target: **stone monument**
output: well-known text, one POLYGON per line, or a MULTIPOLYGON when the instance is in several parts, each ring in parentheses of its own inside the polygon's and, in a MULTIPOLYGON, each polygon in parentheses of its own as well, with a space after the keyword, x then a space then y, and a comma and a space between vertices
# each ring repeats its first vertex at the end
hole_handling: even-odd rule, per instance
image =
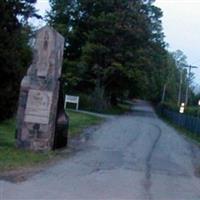
POLYGON ((64 111, 64 97, 62 93, 61 75, 62 71, 63 52, 64 46, 64 38, 52 28, 46 26, 37 31, 32 65, 29 68, 27 74, 22 80, 21 85, 17 117, 17 122, 16 135, 17 147, 36 151, 43 150, 48 150, 66 146, 67 142, 68 118, 64 111))

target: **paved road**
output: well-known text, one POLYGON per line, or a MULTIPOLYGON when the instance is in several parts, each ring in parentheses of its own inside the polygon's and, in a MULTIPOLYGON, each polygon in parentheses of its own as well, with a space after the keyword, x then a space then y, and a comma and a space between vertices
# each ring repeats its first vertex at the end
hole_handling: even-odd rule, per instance
POLYGON ((123 200, 127 199, 138 200, 200 200, 200 179, 195 176, 194 157, 196 161, 200 151, 198 147, 188 142, 181 136, 177 134, 175 130, 167 125, 157 118, 152 108, 147 103, 139 101, 135 106, 134 112, 125 116, 109 119, 101 126, 97 130, 85 135, 87 139, 80 147, 78 151, 69 158, 64 160, 23 182, 15 184, 4 181, 0 181, 1 195, 1 199, 63 199, 83 199, 87 200, 104 199, 116 199, 123 200))

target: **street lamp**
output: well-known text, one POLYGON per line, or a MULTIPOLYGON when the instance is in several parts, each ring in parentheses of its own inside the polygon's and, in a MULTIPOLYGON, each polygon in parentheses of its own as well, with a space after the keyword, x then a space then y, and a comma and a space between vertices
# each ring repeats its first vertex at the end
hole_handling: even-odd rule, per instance
POLYGON ((180 70, 180 79, 179 86, 178 99, 178 103, 177 101, 178 106, 180 106, 181 98, 182 97, 181 94, 182 90, 181 92, 182 88, 182 84, 183 80, 182 81, 183 77, 183 72, 181 68, 180 70))

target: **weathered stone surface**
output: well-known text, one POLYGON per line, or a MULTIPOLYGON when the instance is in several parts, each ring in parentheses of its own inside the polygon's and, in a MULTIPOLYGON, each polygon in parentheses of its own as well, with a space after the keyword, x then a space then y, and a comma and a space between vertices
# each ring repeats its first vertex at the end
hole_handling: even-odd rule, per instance
POLYGON ((33 150, 47 150, 59 147, 59 145, 55 145, 56 137, 60 137, 64 140, 62 146, 66 145, 67 137, 67 124, 68 120, 63 108, 65 106, 61 105, 62 109, 58 108, 59 96, 63 99, 61 85, 59 80, 61 76, 64 44, 64 38, 52 28, 45 26, 38 31, 36 37, 33 60, 32 64, 29 68, 27 74, 21 82, 21 86, 18 110, 17 119, 17 127, 16 134, 17 146, 33 150), (64 133, 55 132, 57 126, 58 126, 60 115, 64 119, 62 121, 64 133))
POLYGON ((28 95, 28 97, 25 112, 25 120, 23 121, 33 123, 47 124, 49 123, 50 111, 52 104, 52 99, 53 93, 48 91, 34 90, 30 89, 28 95))

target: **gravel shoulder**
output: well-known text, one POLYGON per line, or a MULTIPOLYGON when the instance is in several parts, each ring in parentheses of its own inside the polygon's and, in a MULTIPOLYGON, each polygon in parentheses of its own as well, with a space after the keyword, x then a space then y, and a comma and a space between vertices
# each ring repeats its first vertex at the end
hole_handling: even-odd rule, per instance
POLYGON ((0 181, 0 200, 9 199, 77 199, 124 199, 147 200, 200 200, 200 180, 197 173, 199 165, 197 161, 200 157, 200 148, 189 140, 177 133, 177 131, 159 119, 157 117, 151 106, 147 102, 141 101, 136 101, 133 112, 123 116, 109 118, 100 126, 94 129, 88 129, 82 136, 77 144, 74 144, 75 152, 70 156, 43 170, 25 181, 17 183, 11 183, 7 181, 0 181))

